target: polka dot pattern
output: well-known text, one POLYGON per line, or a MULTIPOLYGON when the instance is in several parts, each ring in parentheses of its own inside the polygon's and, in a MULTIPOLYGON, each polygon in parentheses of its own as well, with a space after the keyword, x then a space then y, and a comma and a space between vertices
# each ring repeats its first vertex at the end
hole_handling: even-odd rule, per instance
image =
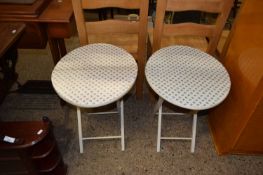
POLYGON ((123 49, 109 44, 92 44, 77 48, 66 55, 59 61, 52 72, 51 79, 54 89, 62 99, 71 104, 80 107, 88 108, 97 107, 109 104, 116 101, 121 98, 131 89, 135 82, 138 70, 137 65, 132 55, 123 49))
POLYGON ((147 80, 152 89, 161 97, 165 100, 180 107, 193 110, 202 110, 211 108, 217 105, 225 99, 229 92, 231 84, 228 72, 226 70, 220 62, 210 55, 200 50, 185 46, 169 46, 161 49, 153 54, 149 59, 146 65, 145 72, 147 80))

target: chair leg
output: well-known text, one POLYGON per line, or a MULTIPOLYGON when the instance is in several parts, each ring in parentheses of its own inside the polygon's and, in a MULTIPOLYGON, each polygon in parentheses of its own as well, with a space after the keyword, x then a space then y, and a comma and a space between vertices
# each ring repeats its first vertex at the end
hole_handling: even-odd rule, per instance
POLYGON ((142 80, 139 74, 138 75, 136 82, 136 99, 140 100, 141 98, 142 100, 142 86, 141 82, 142 80))
POLYGON ((82 131, 81 116, 81 111, 79 107, 77 107, 77 115, 78 123, 78 127, 79 141, 80 153, 83 153, 83 142, 82 131))
POLYGON ((125 145, 124 130, 124 109, 123 100, 121 100, 120 103, 120 110, 121 124, 121 143, 122 151, 126 150, 125 149, 125 145))
POLYGON ((162 115, 162 104, 160 104, 158 116, 158 126, 157 141, 157 152, 160 152, 161 136, 161 129, 162 115))
POLYGON ((193 115, 193 121, 192 128, 192 132, 191 147, 191 153, 194 153, 195 149, 195 143, 196 137, 196 133, 197 119, 197 113, 196 111, 193 115))
POLYGON ((136 98, 138 99, 142 99, 143 97, 143 92, 144 76, 144 72, 145 62, 144 58, 139 58, 137 59, 138 69, 138 74, 136 82, 136 98))

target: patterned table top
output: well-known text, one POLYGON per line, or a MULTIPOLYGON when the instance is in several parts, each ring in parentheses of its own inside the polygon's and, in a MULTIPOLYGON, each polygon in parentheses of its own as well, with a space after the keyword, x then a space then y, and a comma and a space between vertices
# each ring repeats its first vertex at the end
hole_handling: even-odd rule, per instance
POLYGON ((70 52, 61 59, 56 65, 52 73, 51 78, 52 83, 55 90, 60 97, 67 102, 78 107, 91 108, 106 105, 116 101, 123 97, 132 87, 134 85, 137 75, 138 68, 136 62, 132 56, 127 52, 125 50, 109 44, 90 44, 76 49, 70 52))
POLYGON ((146 65, 145 72, 147 80, 152 89, 161 97, 165 100, 177 106, 188 109, 195 110, 203 110, 211 108, 217 105, 223 101, 229 93, 231 84, 229 74, 220 62, 210 55, 199 50, 186 46, 172 46, 163 48, 153 54, 149 59, 146 65))

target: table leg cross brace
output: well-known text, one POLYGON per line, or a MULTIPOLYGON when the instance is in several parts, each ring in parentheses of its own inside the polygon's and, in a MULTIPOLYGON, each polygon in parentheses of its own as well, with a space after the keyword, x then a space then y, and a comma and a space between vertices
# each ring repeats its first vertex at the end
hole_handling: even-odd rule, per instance
POLYGON ((191 140, 191 150, 190 148, 191 153, 194 153, 195 147, 196 134, 197 118, 197 111, 193 111, 192 113, 193 115, 192 132, 192 137, 162 137, 161 134, 161 129, 162 115, 184 115, 181 113, 162 113, 162 107, 163 99, 160 97, 156 106, 154 110, 159 109, 158 116, 158 124, 157 141, 157 152, 160 152, 160 148, 161 140, 191 140))
POLYGON ((119 100, 121 101, 117 101, 117 112, 107 112, 89 113, 90 114, 97 114, 101 115, 106 114, 118 113, 120 114, 121 124, 121 135, 115 136, 107 136, 89 137, 83 137, 82 134, 81 114, 81 111, 79 107, 77 107, 77 113, 78 123, 78 127, 79 141, 80 153, 83 153, 83 141, 86 140, 93 140, 110 139, 121 139, 121 150, 123 151, 125 150, 124 133, 124 113, 123 100, 119 100))

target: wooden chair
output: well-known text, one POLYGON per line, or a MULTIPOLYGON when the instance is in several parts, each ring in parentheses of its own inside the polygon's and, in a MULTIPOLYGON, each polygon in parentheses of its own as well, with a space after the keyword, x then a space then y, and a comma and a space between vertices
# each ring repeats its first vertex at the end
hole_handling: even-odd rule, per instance
MULTIPOLYGON (((177 44, 178 45, 185 45, 193 47, 198 48, 210 54, 214 55, 216 51, 217 45, 219 41, 221 34, 230 11, 233 4, 233 0, 157 0, 157 6, 155 24, 153 31, 152 50, 154 52, 161 48, 171 45, 177 44), (217 14, 215 21, 211 24, 205 23, 195 23, 191 22, 175 23, 170 23, 168 24, 164 22, 166 12, 180 12, 184 11, 197 11, 214 14, 213 15, 217 14)), ((174 17, 176 20, 176 13, 175 13, 174 17)))
POLYGON ((143 93, 144 69, 145 65, 146 53, 147 29, 148 9, 148 0, 135 0, 137 1, 129 0, 106 0, 102 1, 92 0, 72 0, 73 8, 75 16, 80 42, 81 45, 85 45, 91 43, 107 43, 115 45, 123 48, 133 55, 137 62, 138 66, 138 76, 136 82, 136 94, 137 98, 141 98, 143 93), (113 19, 109 19, 101 21, 88 21, 84 19, 88 14, 88 10, 104 8, 108 8, 109 7, 114 8, 131 9, 135 9, 139 10, 139 19, 130 21, 130 20, 113 19))

